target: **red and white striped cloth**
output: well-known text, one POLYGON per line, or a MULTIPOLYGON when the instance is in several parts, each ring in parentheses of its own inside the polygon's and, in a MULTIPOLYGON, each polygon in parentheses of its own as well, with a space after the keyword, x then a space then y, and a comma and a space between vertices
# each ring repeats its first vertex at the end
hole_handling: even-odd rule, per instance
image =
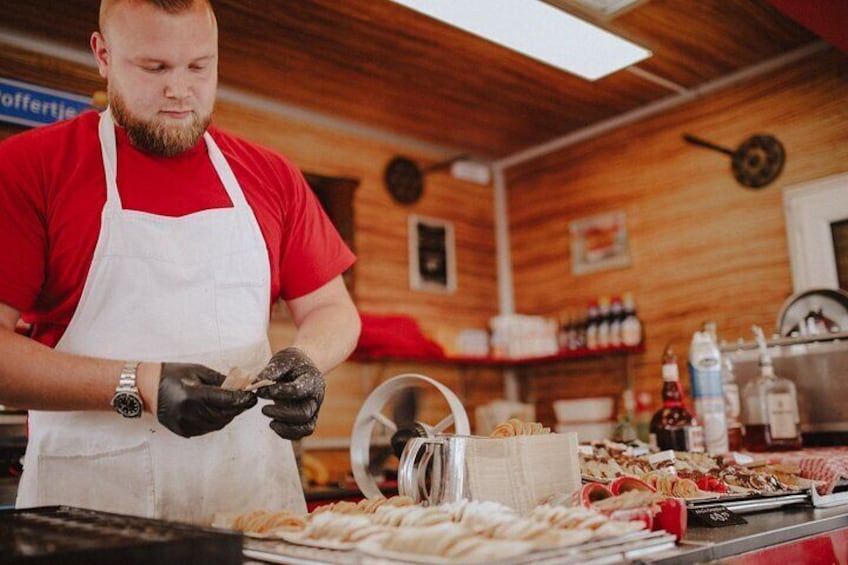
POLYGON ((799 467, 803 478, 823 482, 817 488, 819 494, 824 495, 832 493, 837 482, 841 479, 848 479, 848 447, 825 447, 823 448, 806 448, 802 450, 781 453, 751 454, 759 459, 764 457, 770 461, 785 464, 794 464, 799 467))

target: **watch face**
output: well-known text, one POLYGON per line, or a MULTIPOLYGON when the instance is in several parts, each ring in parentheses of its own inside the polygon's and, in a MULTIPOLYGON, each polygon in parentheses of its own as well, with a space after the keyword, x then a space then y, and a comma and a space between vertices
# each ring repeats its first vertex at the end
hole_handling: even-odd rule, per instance
POLYGON ((114 398, 114 409, 120 414, 125 417, 137 417, 141 416, 142 410, 142 405, 138 397, 129 393, 118 393, 114 398))

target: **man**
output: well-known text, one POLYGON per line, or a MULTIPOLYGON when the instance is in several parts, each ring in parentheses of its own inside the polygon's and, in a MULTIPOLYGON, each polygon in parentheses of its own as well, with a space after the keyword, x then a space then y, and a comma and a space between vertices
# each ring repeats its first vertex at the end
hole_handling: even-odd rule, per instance
POLYGON ((209 126, 217 83, 217 25, 209 0, 102 0, 99 31, 92 34, 91 47, 108 86, 109 108, 100 115, 90 111, 77 119, 23 133, 0 143, 0 217, 4 226, 0 241, 0 403, 30 409, 30 432, 17 506, 64 504, 208 524, 216 512, 238 512, 260 507, 306 510, 290 441, 312 433, 324 392, 323 374, 348 356, 359 334, 359 318, 339 275, 354 262, 296 168, 274 153, 209 126), (270 303, 279 296, 286 301, 298 330, 293 346, 271 355, 267 334, 270 303), (221 389, 225 376, 233 367, 275 382, 255 392, 221 389), (20 315, 33 324, 32 340, 13 332, 20 315), (254 410, 258 395, 264 405, 254 410))

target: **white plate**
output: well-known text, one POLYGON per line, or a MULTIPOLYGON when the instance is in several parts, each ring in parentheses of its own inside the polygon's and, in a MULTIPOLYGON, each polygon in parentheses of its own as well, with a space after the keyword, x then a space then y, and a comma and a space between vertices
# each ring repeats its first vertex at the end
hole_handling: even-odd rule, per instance
POLYGON ((333 540, 323 539, 315 539, 304 537, 303 535, 289 532, 279 532, 275 534, 275 539, 280 539, 292 544, 315 548, 342 551, 351 551, 357 548, 357 544, 333 540))
POLYGON ((532 547, 528 542, 515 542, 523 550, 511 555, 506 555, 501 559, 492 562, 491 558, 471 561, 466 558, 451 559, 443 556, 430 555, 396 552, 383 549, 381 543, 371 540, 367 540, 359 544, 358 551, 364 555, 380 559, 425 565, 444 565, 478 563, 485 563, 489 565, 513 563, 522 561, 522 557, 531 555, 532 547))

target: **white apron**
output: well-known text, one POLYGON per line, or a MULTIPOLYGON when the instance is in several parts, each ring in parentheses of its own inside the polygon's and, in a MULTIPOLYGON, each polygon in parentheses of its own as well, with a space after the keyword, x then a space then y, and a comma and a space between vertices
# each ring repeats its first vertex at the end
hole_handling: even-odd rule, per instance
MULTIPOLYGON (((271 356, 267 335, 270 288, 270 267, 265 243, 257 222, 228 163, 209 134, 203 134, 210 158, 234 207, 199 211, 179 218, 122 209, 116 178, 117 163, 114 124, 108 109, 100 115, 99 133, 107 184, 107 200, 102 212, 101 229, 80 303, 56 349, 70 353, 119 360, 198 362, 225 374, 234 366, 257 373, 271 356)), ((137 419, 125 419, 105 406, 103 411, 29 412, 30 434, 16 506, 21 507, 62 504, 127 514, 209 524, 215 513, 241 512, 257 508, 307 510, 291 444, 268 428, 269 421, 257 406, 240 415, 222 430, 190 439, 175 435, 148 413, 137 419)))

